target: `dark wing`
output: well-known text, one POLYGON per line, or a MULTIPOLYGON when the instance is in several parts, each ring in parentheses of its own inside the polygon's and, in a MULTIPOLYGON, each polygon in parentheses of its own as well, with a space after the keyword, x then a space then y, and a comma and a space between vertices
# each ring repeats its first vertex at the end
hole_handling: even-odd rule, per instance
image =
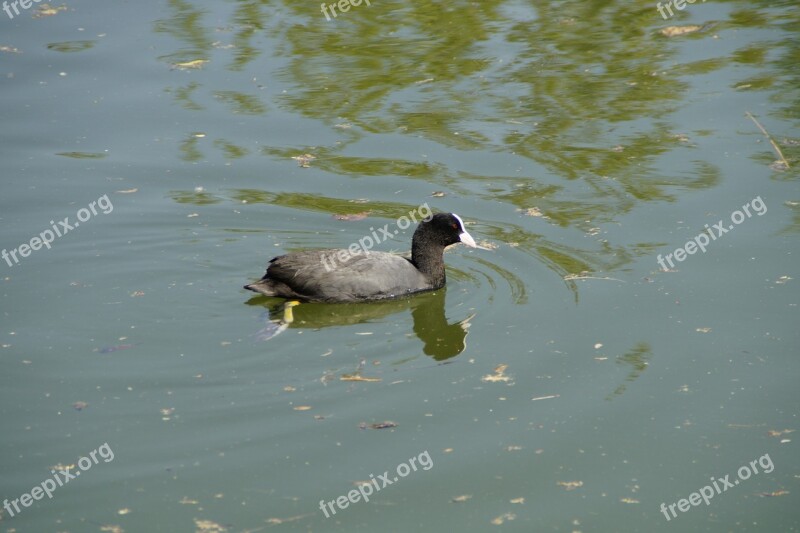
POLYGON ((275 282, 283 283, 297 294, 304 295, 309 299, 339 301, 391 298, 430 288, 429 281, 409 260, 399 255, 381 252, 360 253, 351 255, 345 250, 332 250, 301 251, 277 257, 271 261, 265 277, 275 282))

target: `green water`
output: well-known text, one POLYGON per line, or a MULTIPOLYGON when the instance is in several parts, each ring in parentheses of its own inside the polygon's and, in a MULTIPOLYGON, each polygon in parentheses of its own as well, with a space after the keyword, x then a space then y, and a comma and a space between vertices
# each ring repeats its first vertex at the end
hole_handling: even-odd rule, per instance
MULTIPOLYGON (((798 307, 800 207, 800 13, 795 2, 709 0, 690 4, 665 21, 652 2, 369 2, 326 20, 318 4, 274 1, 67 2, 50 17, 36 3, 12 19, 0 10, 1 146, 0 248, 17 253, 0 260, 0 500, 18 500, 68 465, 77 476, 38 500, 0 511, 2 532, 405 531, 800 531, 798 307), (447 289, 399 301, 358 305, 302 304, 277 336, 280 303, 243 290, 276 254, 308 248, 345 247, 426 203, 435 210, 457 212, 484 250, 456 246, 447 253, 447 289), (760 472, 682 513, 676 503, 753 461, 760 472), (727 231, 665 272, 657 262, 720 222, 727 231), (389 484, 331 514, 336 500, 388 471, 389 484), (43 248, 40 239, 67 217, 72 228, 43 248), (667 38, 660 29, 689 24, 698 31, 667 38), (748 112, 764 127, 789 165, 784 164, 748 112)), ((374 248, 408 251, 413 226, 374 248)))

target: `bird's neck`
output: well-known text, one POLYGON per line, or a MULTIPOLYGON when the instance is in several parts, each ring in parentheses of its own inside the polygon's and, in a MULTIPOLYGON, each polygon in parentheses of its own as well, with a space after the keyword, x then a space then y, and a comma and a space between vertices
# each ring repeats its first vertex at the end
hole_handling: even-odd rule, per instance
POLYGON ((428 243, 425 250, 422 245, 415 243, 412 246, 412 262, 416 268, 430 279, 434 288, 440 288, 445 285, 446 281, 445 268, 443 257, 444 247, 433 246, 428 243))

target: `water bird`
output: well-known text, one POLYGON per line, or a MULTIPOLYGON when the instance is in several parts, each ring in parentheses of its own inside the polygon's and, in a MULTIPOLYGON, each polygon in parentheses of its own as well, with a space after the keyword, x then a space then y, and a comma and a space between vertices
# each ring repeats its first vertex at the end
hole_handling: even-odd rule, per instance
POLYGON ((478 247, 471 235, 466 231, 462 219, 454 213, 437 213, 420 222, 412 237, 411 256, 365 250, 352 251, 357 245, 344 249, 310 250, 290 253, 270 259, 265 275, 258 281, 243 287, 263 295, 310 302, 356 302, 397 298, 420 292, 439 289, 445 286, 446 280, 443 252, 447 246, 462 243, 474 248, 478 247))

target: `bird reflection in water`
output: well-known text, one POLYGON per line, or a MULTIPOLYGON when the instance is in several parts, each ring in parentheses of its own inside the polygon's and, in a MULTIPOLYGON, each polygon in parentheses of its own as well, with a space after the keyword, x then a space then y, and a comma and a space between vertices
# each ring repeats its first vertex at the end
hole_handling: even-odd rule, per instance
MULTIPOLYGON (((413 331, 423 344, 423 352, 437 361, 443 361, 460 354, 465 350, 468 331, 475 314, 454 323, 448 323, 445 313, 445 288, 431 292, 401 299, 375 302, 343 304, 305 303, 301 305, 294 301, 282 302, 269 308, 269 315, 265 327, 255 335, 258 341, 263 341, 271 339, 289 328, 318 329, 335 326, 344 326, 377 321, 396 313, 410 309, 414 323, 413 331)), ((248 300, 247 305, 264 305, 265 301, 272 302, 277 301, 258 296, 248 300)))

